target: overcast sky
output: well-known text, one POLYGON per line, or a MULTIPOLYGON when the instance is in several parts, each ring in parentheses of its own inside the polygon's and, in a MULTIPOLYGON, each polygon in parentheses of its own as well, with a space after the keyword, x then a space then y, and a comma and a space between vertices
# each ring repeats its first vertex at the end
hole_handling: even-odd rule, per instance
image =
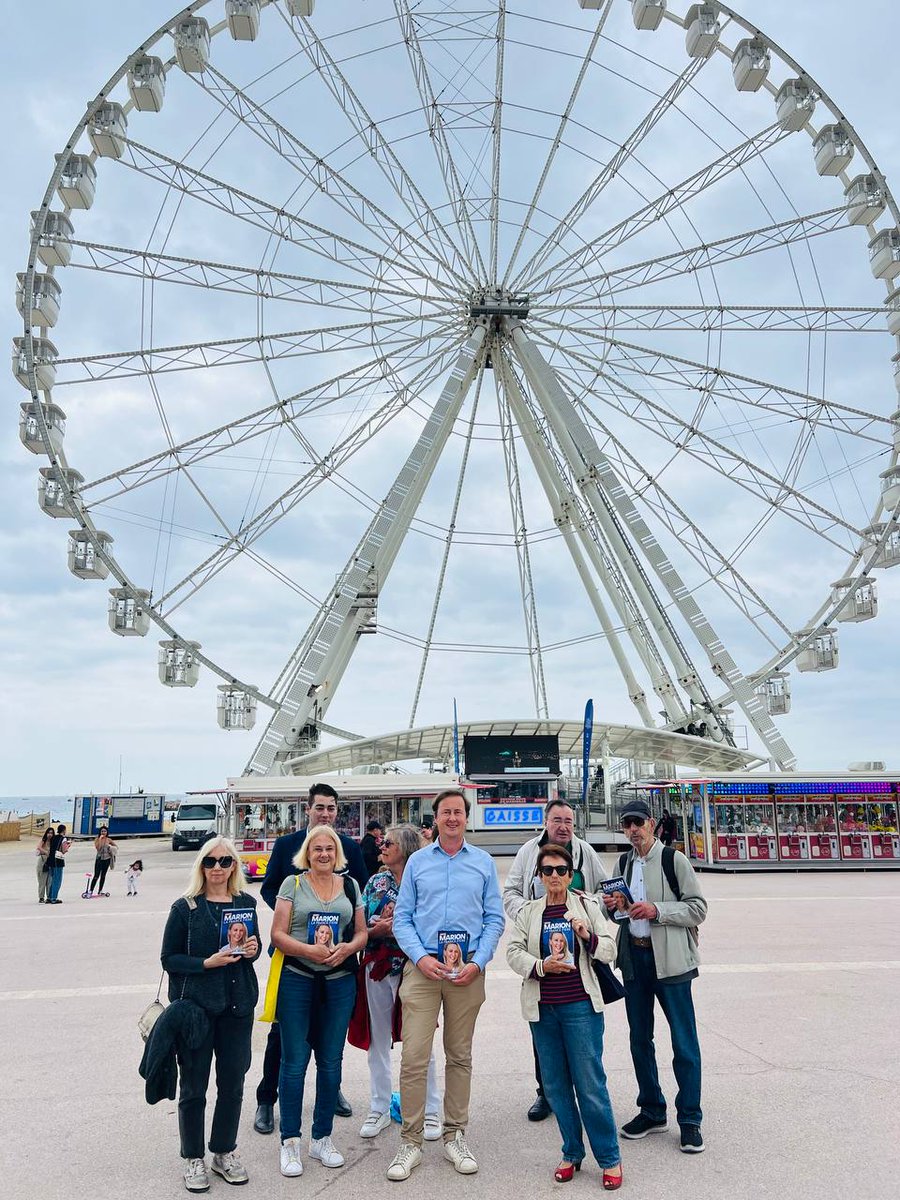
MULTIPOLYGON (((227 776, 240 773, 259 733, 226 735, 215 724, 215 683, 207 674, 193 691, 163 689, 155 680, 155 630, 139 645, 105 632, 105 584, 75 581, 64 565, 66 521, 49 521, 36 507, 36 480, 41 460, 26 453, 16 437, 16 417, 24 392, 8 375, 6 419, 0 432, 3 504, 0 659, 5 777, 0 794, 21 797, 114 789, 122 760, 124 786, 172 792, 221 785, 227 776)), ((29 212, 39 204, 54 161, 87 102, 142 40, 174 14, 159 0, 82 5, 46 0, 38 6, 7 6, 1 83, 7 113, 6 168, 0 204, 0 257, 10 296, 4 308, 7 342, 21 331, 13 300, 14 275, 26 265, 29 212)), ((735 7, 815 76, 856 129, 891 182, 900 170, 900 137, 896 119, 896 5, 894 0, 832 0, 786 5, 780 0, 747 0, 735 7)), ((804 766, 844 768, 850 760, 882 758, 894 767, 897 584, 884 575, 879 620, 842 629, 840 670, 795 683, 796 709, 781 727, 804 766)), ((247 680, 266 688, 310 617, 301 601, 295 629, 289 592, 268 610, 240 589, 240 568, 234 569, 233 588, 194 608, 185 632, 225 659, 247 680)), ((533 716, 528 678, 501 657, 465 659, 462 679, 450 681, 450 655, 428 676, 420 714, 424 724, 449 719, 453 692, 463 699, 462 717, 533 716)), ((417 660, 401 642, 378 638, 370 667, 360 666, 328 719, 370 736, 406 724, 391 698, 414 681, 417 660)), ((592 693, 601 719, 635 720, 607 664, 592 668, 578 650, 558 653, 548 690, 552 717, 577 718, 592 693)), ((767 544, 768 562, 745 560, 783 592, 786 613, 813 612, 832 581, 816 552, 787 537, 767 544)), ((489 547, 472 548, 470 555, 484 636, 500 642, 509 623, 521 630, 521 606, 489 547)), ((140 456, 144 432, 126 389, 109 392, 90 434, 105 444, 96 461, 122 465, 140 456)), ((349 555, 356 528, 353 505, 336 491, 309 534, 309 559, 299 565, 304 582, 318 595, 336 568, 316 563, 315 546, 339 538, 349 555)), ((129 345, 92 324, 74 297, 87 281, 70 284, 62 273, 64 314, 56 341, 62 356, 91 349, 124 349, 129 345)), ((853 362, 845 401, 888 414, 895 403, 882 337, 873 358, 853 362)), ((441 550, 423 535, 415 555, 403 562, 405 596, 395 597, 396 624, 403 629, 421 601, 415 565, 434 576, 441 550)), ((565 578, 548 599, 552 628, 544 641, 580 636, 590 621, 582 599, 566 604, 565 578)), ((105 203, 106 238, 93 226, 95 241, 125 239, 130 192, 124 184, 113 196, 98 191, 97 210, 105 203)), ((190 377, 201 429, 232 416, 213 378, 202 381, 190 377)), ((132 537, 145 562, 128 564, 138 582, 156 573, 153 542, 132 537)), ((223 311, 219 327, 194 321, 184 339, 233 335, 223 311)), ((383 496, 375 461, 363 460, 358 486, 383 496)), ((159 124, 172 140, 155 142, 175 156, 186 135, 174 125, 159 124)), ((557 579, 552 559, 537 547, 534 566, 543 579, 557 579)), ((869 466, 861 485, 870 504, 881 465, 869 466)), ((162 341, 177 341, 183 317, 174 310, 162 341)), ((197 257, 245 261, 217 245, 197 257)), ((474 594, 469 582, 463 595, 449 596, 449 614, 474 594)), ((264 166, 251 162, 258 193, 265 194, 264 166)), ((90 427, 70 419, 70 447, 90 427)), ((878 303, 874 293, 846 296, 846 303, 878 303)), ((720 531, 727 514, 709 511, 710 529, 720 531)), ((387 0, 366 0, 369 12, 393 9, 387 0)), ((554 0, 561 13, 577 9, 576 0, 554 0)), ((685 500, 693 481, 682 478, 685 500)), ((452 490, 452 471, 441 485, 452 490)))

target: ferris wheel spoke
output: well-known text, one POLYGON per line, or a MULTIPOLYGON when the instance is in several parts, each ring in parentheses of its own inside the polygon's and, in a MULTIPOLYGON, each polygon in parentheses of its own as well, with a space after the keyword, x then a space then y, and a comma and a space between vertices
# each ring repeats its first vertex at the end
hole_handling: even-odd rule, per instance
MULTIPOLYGON (((831 531, 843 530, 856 541, 861 537, 861 531, 824 506, 788 485, 776 475, 763 469, 648 395, 629 385, 613 367, 600 368, 596 362, 582 358, 571 350, 566 353, 580 365, 587 379, 600 379, 609 386, 610 392, 604 395, 605 402, 637 424, 659 436, 665 443, 705 464, 730 482, 756 496, 842 550, 847 551, 847 545, 836 540, 831 531), (629 405, 619 392, 635 403, 629 405)), ((581 381, 577 370, 574 374, 580 386, 581 381)), ((536 334, 537 341, 545 340, 536 334)))
POLYGON ((422 305, 446 305, 445 295, 388 285, 384 280, 368 284, 272 271, 261 267, 226 264, 131 248, 118 247, 71 239, 72 248, 84 251, 87 261, 72 260, 68 269, 91 270, 107 274, 138 278, 153 284, 174 284, 198 288, 210 293, 233 293, 268 299, 320 306, 335 310, 370 313, 376 298, 388 299, 400 309, 404 304, 410 313, 422 311, 422 305))
POLYGON ((438 160, 438 164, 457 227, 460 232, 470 272, 487 283, 487 271, 481 253, 465 193, 451 149, 441 106, 434 92, 427 63, 420 42, 416 22, 406 0, 395 0, 394 5, 412 70, 423 114, 427 123, 430 141, 438 160))
POLYGON ((437 250, 433 242, 425 244, 326 161, 281 124, 261 105, 252 100, 245 92, 211 65, 204 73, 190 77, 210 96, 316 188, 317 193, 326 195, 363 227, 378 237, 385 248, 416 273, 431 278, 437 266, 461 283, 466 283, 437 250))
MULTIPOLYGON (((57 367, 79 368, 56 382, 56 387, 121 378, 190 370, 202 370, 298 357, 314 357, 318 355, 372 348, 374 333, 383 332, 376 340, 384 353, 393 345, 406 342, 405 329, 413 324, 419 327, 427 323, 423 318, 404 316, 286 333, 258 333, 244 337, 171 346, 151 347, 93 355, 77 356, 57 360, 57 367)), ((434 324, 433 334, 453 328, 449 319, 454 315, 448 312, 428 319, 434 324)))
POLYGON ((578 222, 596 202, 609 183, 614 180, 633 157, 642 143, 663 117, 671 110, 681 93, 692 85, 709 59, 693 58, 653 107, 618 148, 596 177, 551 231, 542 245, 521 269, 512 286, 514 291, 523 285, 523 280, 535 278, 551 257, 566 231, 577 229, 578 222))
POLYGON ((495 37, 496 45, 495 76, 495 99, 491 126, 492 146, 491 200, 489 217, 490 231, 490 274, 488 282, 496 284, 498 278, 500 206, 500 193, 502 173, 502 146, 506 21, 506 0, 499 0, 497 22, 495 37))
MULTIPOLYGON (((850 307, 787 305, 705 305, 645 304, 623 305, 612 303, 563 303, 533 308, 532 316, 539 320, 564 311, 576 314, 595 314, 605 326, 616 332, 670 331, 687 332, 726 332, 871 333, 884 334, 885 312, 883 307, 850 307)), ((555 323, 555 327, 570 329, 582 336, 597 336, 597 327, 555 323)))
POLYGON ((561 117, 537 182, 526 214, 521 223, 519 234, 505 270, 502 286, 506 287, 526 237, 531 229, 531 223, 537 210, 539 202, 568 125, 597 46, 601 39, 603 29, 612 9, 614 0, 606 0, 598 19, 597 24, 582 60, 565 109, 561 117))
POLYGON ((251 544, 282 519, 322 484, 340 471, 346 462, 367 445, 400 413, 406 410, 413 398, 413 389, 419 390, 427 387, 446 365, 448 359, 458 348, 459 342, 446 346, 440 354, 429 353, 426 365, 406 383, 393 392, 388 400, 380 409, 324 454, 317 456, 310 468, 278 497, 246 521, 236 535, 220 546, 165 593, 159 600, 160 607, 168 601, 173 601, 168 610, 169 614, 207 583, 251 544))
POLYGON ((436 238, 451 265, 455 277, 467 277, 469 270, 465 257, 449 231, 431 207, 385 137, 377 121, 372 117, 331 54, 310 23, 305 21, 300 26, 281 15, 321 81, 329 90, 369 158, 389 183, 397 198, 413 221, 412 227, 427 241, 436 238))
POLYGON ((500 434, 503 445, 505 473, 516 552, 522 605, 532 682, 532 690, 536 718, 549 717, 542 646, 535 593, 530 550, 515 440, 515 427, 508 399, 501 385, 499 371, 494 373, 500 424, 500 434))
MULTIPOLYGON (((379 281, 386 275, 391 279, 397 275, 396 263, 392 258, 354 240, 244 191, 225 181, 189 166, 140 143, 128 140, 119 163, 145 177, 264 231, 269 235, 297 246, 333 264, 338 261, 345 268, 370 280, 379 281)), ((420 271, 407 271, 434 286, 441 286, 432 277, 420 271)))
POLYGON ((741 261, 752 255, 783 249, 797 243, 808 243, 812 238, 847 229, 846 209, 844 205, 813 214, 797 217, 756 230, 739 234, 645 261, 616 268, 579 281, 574 290, 577 296, 592 292, 597 284, 602 284, 604 297, 637 288, 686 275, 694 276, 701 270, 713 268, 732 261, 741 261))
POLYGON ((600 261, 603 255, 622 245, 644 230, 744 166, 753 159, 762 155, 789 135, 778 123, 774 123, 726 151, 715 160, 660 194, 637 210, 552 266, 546 267, 527 280, 527 288, 532 297, 539 297, 564 287, 571 287, 582 279, 592 264, 600 261))

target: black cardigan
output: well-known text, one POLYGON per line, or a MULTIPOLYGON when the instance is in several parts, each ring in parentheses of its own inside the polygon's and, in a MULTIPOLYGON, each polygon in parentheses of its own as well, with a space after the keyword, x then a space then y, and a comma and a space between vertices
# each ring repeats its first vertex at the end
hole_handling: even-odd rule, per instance
MULTIPOLYGON (((202 962, 220 949, 220 905, 210 906, 203 895, 195 897, 196 907, 192 910, 183 896, 173 904, 165 928, 161 951, 161 965, 169 975, 168 1000, 188 999, 193 1001, 211 1015, 247 1016, 253 1013, 259 992, 254 962, 259 956, 261 943, 253 959, 241 959, 234 964, 206 970, 202 962)), ((241 893, 232 900, 235 908, 256 908, 256 899, 250 893, 241 893)))

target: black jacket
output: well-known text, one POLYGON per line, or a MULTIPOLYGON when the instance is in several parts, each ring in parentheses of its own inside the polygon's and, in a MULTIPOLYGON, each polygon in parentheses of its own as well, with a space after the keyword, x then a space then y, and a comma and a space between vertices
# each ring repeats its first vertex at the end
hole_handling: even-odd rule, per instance
MULTIPOLYGON (((209 970, 203 967, 204 960, 219 950, 221 945, 219 907, 210 906, 203 895, 197 895, 193 911, 183 896, 173 904, 165 928, 161 951, 161 962, 169 977, 168 996, 171 1001, 182 999, 192 1000, 211 1015, 245 1016, 252 1014, 258 999, 258 983, 253 963, 260 953, 260 947, 254 959, 242 959, 234 964, 209 970)), ((235 908, 256 908, 255 896, 242 892, 232 901, 235 908)))
MULTIPOLYGON (((262 899, 270 908, 274 909, 278 891, 285 879, 300 872, 293 864, 293 859, 304 842, 308 831, 308 827, 294 833, 283 835, 275 841, 269 860, 260 893, 262 899)), ((348 873, 355 879, 362 892, 369 877, 359 844, 352 838, 339 833, 339 836, 347 862, 348 873)))
POLYGON ((164 1099, 174 1100, 177 1092, 177 1051, 194 1050, 202 1044, 209 1032, 209 1019, 204 1010, 190 1000, 176 1000, 167 1007, 157 1020, 146 1043, 138 1072, 145 1081, 145 1097, 148 1104, 155 1104, 164 1099))

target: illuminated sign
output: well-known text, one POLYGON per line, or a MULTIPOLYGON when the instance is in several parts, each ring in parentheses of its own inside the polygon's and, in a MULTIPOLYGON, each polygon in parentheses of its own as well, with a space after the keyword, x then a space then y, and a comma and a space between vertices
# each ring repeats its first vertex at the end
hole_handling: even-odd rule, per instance
POLYGON ((486 807, 483 814, 485 827, 492 826, 503 826, 524 825, 539 826, 543 824, 543 808, 539 806, 507 806, 486 807))

